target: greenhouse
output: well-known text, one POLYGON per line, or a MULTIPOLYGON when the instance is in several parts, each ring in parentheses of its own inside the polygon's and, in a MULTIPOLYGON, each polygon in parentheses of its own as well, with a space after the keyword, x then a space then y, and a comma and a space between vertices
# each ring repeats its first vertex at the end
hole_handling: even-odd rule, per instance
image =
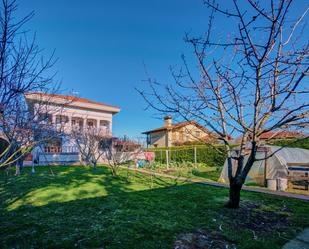
MULTIPOLYGON (((289 176, 296 172, 304 176, 308 177, 309 167, 309 150, 304 149, 273 146, 263 146, 258 149, 257 156, 257 160, 252 167, 246 179, 246 184, 256 184, 262 186, 267 182, 271 180, 278 180, 283 179, 286 183, 289 177, 289 176)), ((228 169, 227 160, 226 160, 220 176, 219 181, 220 182, 227 184, 229 183, 228 174, 228 169)), ((236 170, 236 161, 233 161, 233 174, 236 170)), ((287 184, 285 184, 285 188, 279 190, 284 190, 287 188, 287 184)), ((245 162, 248 160, 248 156, 245 158, 245 162)))

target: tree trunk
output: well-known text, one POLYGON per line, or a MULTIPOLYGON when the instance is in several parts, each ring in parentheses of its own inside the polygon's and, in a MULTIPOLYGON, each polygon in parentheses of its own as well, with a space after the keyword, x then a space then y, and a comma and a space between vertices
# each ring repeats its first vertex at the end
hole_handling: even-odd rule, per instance
POLYGON ((239 207, 240 199, 240 193, 242 186, 242 185, 234 183, 232 183, 230 184, 229 195, 229 200, 226 206, 229 208, 231 208, 235 209, 239 207))
POLYGON ((113 165, 111 168, 113 178, 114 177, 118 176, 117 175, 117 171, 115 167, 113 165))
POLYGON ((21 174, 22 166, 23 166, 23 162, 17 161, 16 166, 15 175, 18 176, 21 174))
POLYGON ((19 176, 20 174, 20 165, 16 164, 15 176, 19 176))

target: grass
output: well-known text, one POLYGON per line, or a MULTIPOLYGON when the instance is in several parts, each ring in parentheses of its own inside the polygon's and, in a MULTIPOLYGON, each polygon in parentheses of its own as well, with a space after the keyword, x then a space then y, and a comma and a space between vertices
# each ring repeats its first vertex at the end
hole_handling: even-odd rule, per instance
POLYGON ((308 202, 256 193, 242 192, 242 208, 236 211, 230 210, 222 207, 227 200, 228 190, 223 188, 178 182, 161 178, 152 178, 148 176, 130 172, 129 180, 125 170, 121 171, 120 176, 116 178, 112 177, 108 169, 104 167, 100 167, 95 171, 87 167, 66 167, 52 167, 54 175, 50 172, 48 167, 40 167, 35 175, 30 175, 30 169, 26 169, 22 176, 18 177, 11 176, 7 177, 1 171, 0 180, 0 234, 1 248, 127 248, 172 248, 174 241, 179 234, 192 232, 201 229, 220 232, 228 239, 233 241, 239 249, 258 248, 280 248, 289 239, 293 238, 297 232, 309 225, 309 207, 308 202), (264 229, 263 223, 269 225, 270 230, 264 229), (282 224, 282 220, 288 221, 282 224))
POLYGON ((188 168, 177 168, 175 172, 171 172, 170 174, 172 175, 184 177, 191 178, 208 181, 218 181, 221 171, 222 168, 213 167, 197 166, 199 167, 192 168, 186 167, 188 168))
POLYGON ((220 176, 222 169, 222 167, 211 167, 201 163, 195 164, 187 162, 185 162, 178 165, 170 164, 169 168, 166 167, 166 164, 154 163, 152 164, 150 168, 147 166, 143 169, 151 169, 151 170, 156 172, 163 173, 175 176, 190 178, 199 179, 197 180, 213 181, 217 182, 220 176))

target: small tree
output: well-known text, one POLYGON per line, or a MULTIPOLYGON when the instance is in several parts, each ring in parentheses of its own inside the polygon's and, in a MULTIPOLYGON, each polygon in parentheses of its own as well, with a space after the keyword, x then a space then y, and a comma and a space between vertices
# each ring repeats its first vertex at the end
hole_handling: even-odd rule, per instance
MULTIPOLYGON (((6 114, 5 119, 2 120, 2 124, 3 132, 7 141, 8 141, 6 149, 0 154, 0 162, 1 168, 7 168, 13 165, 16 165, 16 175, 19 175, 25 158, 32 150, 34 147, 38 147, 53 139, 58 138, 62 133, 62 126, 56 128, 53 123, 48 123, 45 117, 39 119, 39 113, 46 114, 46 107, 49 103, 37 103, 35 110, 24 109, 26 104, 20 104, 16 99, 16 106, 10 110, 12 111, 6 114)), ((60 110, 63 107, 59 107, 60 110)))
POLYGON ((91 165, 95 170, 99 161, 99 160, 103 160, 104 151, 102 148, 101 144, 106 138, 110 138, 110 137, 106 132, 106 131, 99 128, 93 127, 87 127, 89 128, 79 129, 74 129, 73 127, 71 134, 76 144, 81 156, 81 160, 85 163, 91 165))
POLYGON ((241 189, 251 168, 255 161, 264 159, 257 159, 256 154, 261 143, 260 136, 270 131, 304 129, 309 125, 309 90, 307 77, 309 68, 308 53, 308 39, 303 34, 308 7, 304 3, 302 13, 296 18, 292 0, 266 1, 261 2, 250 0, 240 2, 235 0, 218 3, 214 0, 203 0, 210 11, 208 29, 205 35, 197 38, 187 35, 186 40, 192 47, 197 62, 198 70, 192 69, 183 55, 184 67, 178 71, 171 69, 175 84, 161 84, 152 79, 148 80, 150 90, 138 90, 150 107, 164 114, 172 113, 186 120, 195 120, 204 125, 220 139, 226 148, 227 154, 230 191, 228 207, 235 208, 239 207, 241 189), (233 154, 229 136, 240 136, 240 147, 233 154), (229 22, 229 30, 215 25, 215 16, 220 15, 220 21, 229 22), (226 37, 218 37, 221 30, 226 31, 226 37))
POLYGON ((142 151, 142 148, 141 144, 136 141, 132 140, 129 139, 125 137, 123 138, 119 138, 105 137, 105 138, 101 140, 101 148, 103 149, 104 153, 104 157, 106 160, 111 171, 113 176, 117 176, 118 170, 121 165, 121 164, 125 163, 129 161, 136 161, 138 157, 142 151))

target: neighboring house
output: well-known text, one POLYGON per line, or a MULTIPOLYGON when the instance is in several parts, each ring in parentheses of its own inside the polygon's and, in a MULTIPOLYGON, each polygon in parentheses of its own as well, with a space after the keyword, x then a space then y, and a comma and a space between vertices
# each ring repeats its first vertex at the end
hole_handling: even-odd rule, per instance
MULTIPOLYGON (((268 131, 270 132, 263 133, 260 137, 260 141, 264 142, 265 143, 276 140, 282 140, 297 139, 304 138, 305 136, 305 134, 301 132, 291 131, 278 131, 276 132, 272 131, 268 131)), ((242 137, 238 137, 231 143, 237 144, 241 143, 242 137)), ((250 140, 250 136, 248 136, 248 140, 250 140)))
POLYGON ((274 132, 270 131, 265 133, 260 136, 260 139, 265 141, 270 140, 278 140, 291 139, 295 139, 304 138, 305 137, 304 133, 293 131, 280 131, 274 132))
POLYGON ((35 114, 35 118, 47 123, 45 125, 50 125, 56 129, 61 127, 62 134, 60 138, 55 139, 46 143, 42 146, 33 150, 33 156, 34 160, 41 164, 62 163, 79 163, 79 155, 77 147, 70 135, 72 129, 77 129, 81 132, 90 127, 103 131, 107 134, 112 135, 112 123, 113 115, 121 110, 117 107, 108 105, 83 98, 72 96, 68 96, 57 94, 46 94, 35 92, 25 94, 26 101, 31 111, 35 114))
POLYGON ((199 141, 210 142, 216 140, 214 134, 209 131, 204 127, 195 121, 189 121, 173 124, 171 115, 164 118, 164 126, 159 128, 147 131, 141 134, 146 134, 147 138, 147 147, 168 147, 176 145, 180 145, 187 142, 199 141))

